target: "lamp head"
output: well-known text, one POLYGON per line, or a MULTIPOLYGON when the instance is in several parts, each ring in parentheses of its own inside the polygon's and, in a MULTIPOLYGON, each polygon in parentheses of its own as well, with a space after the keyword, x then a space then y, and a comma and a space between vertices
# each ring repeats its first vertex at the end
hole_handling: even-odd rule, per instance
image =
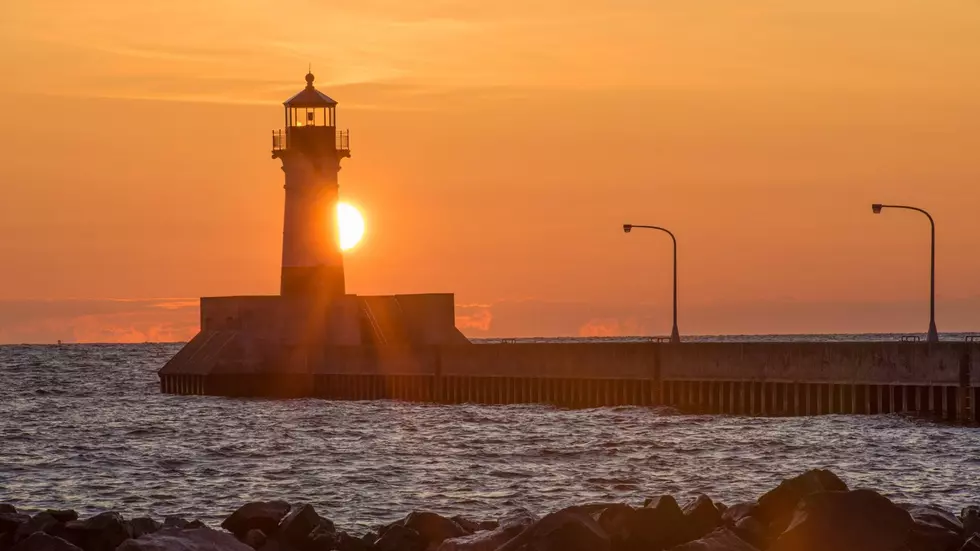
POLYGON ((624 233, 630 233, 630 232, 632 229, 633 225, 631 224, 625 224, 624 223, 623 228, 624 233))
POLYGON ((873 203, 872 208, 874 214, 880 214, 882 210, 883 206, 882 204, 874 204, 873 203))

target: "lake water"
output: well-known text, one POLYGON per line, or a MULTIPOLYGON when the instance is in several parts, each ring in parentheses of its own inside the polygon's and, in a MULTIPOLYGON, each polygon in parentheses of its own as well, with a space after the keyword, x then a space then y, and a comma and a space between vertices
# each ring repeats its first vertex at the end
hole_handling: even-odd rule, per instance
POLYGON ((805 418, 751 418, 679 415, 669 410, 637 408, 563 410, 545 406, 451 406, 390 402, 332 402, 318 399, 274 400, 160 395, 156 372, 181 346, 177 344, 128 345, 0 346, 0 501, 26 508, 71 507, 84 514, 116 509, 128 516, 176 514, 216 524, 246 500, 273 499, 312 503, 321 514, 351 528, 393 520, 416 508, 489 519, 518 505, 543 513, 569 504, 611 500, 638 503, 652 494, 672 493, 680 500, 697 491, 729 503, 754 498, 787 477, 813 467, 831 468, 851 485, 875 488, 896 500, 938 504, 952 510, 980 502, 980 428, 941 425, 901 416, 829 416, 805 418))

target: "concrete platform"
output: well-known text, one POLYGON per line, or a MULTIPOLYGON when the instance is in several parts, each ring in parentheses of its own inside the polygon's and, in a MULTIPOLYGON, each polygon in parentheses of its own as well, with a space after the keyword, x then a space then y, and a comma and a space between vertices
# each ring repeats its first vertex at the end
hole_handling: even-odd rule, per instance
POLYGON ((160 372, 162 391, 179 394, 314 397, 339 400, 393 399, 453 404, 464 403, 496 404, 545 403, 564 407, 641 406, 672 406, 688 412, 763 415, 871 414, 901 412, 920 412, 949 420, 980 421, 980 344, 974 343, 690 343, 531 343, 294 347, 271 350, 265 361, 255 362, 261 354, 241 352, 252 346, 235 330, 219 330, 200 334, 160 372))

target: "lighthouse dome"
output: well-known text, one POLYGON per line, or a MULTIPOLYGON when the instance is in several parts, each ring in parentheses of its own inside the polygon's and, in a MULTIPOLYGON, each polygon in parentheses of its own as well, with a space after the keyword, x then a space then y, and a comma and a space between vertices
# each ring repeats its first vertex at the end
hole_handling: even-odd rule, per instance
POLYGON ((313 84, 315 78, 312 73, 308 73, 305 78, 307 84, 304 89, 284 102, 285 107, 302 108, 307 108, 330 107, 336 106, 337 102, 328 96, 316 90, 313 84))

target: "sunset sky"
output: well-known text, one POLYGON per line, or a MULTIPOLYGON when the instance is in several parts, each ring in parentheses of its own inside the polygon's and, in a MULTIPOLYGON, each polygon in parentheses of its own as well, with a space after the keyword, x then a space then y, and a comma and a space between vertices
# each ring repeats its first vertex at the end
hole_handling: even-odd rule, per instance
POLYGON ((270 158, 270 131, 282 126, 282 101, 300 89, 310 62, 319 88, 339 101, 339 126, 350 129, 352 153, 340 175, 342 198, 362 210, 368 225, 364 241, 346 256, 348 291, 361 294, 456 292, 458 324, 468 336, 666 334, 670 328, 670 240, 654 232, 621 233, 622 222, 668 226, 679 236, 681 334, 925 331, 928 320, 928 222, 911 212, 870 213, 872 202, 909 203, 929 209, 937 220, 937 316, 940 331, 980 330, 980 8, 978 0, 610 0, 605 2, 400 0, 217 0, 121 1, 33 0, 0 3, 0 342, 187 340, 197 329, 197 296, 278 293, 283 197, 281 165, 270 158))

